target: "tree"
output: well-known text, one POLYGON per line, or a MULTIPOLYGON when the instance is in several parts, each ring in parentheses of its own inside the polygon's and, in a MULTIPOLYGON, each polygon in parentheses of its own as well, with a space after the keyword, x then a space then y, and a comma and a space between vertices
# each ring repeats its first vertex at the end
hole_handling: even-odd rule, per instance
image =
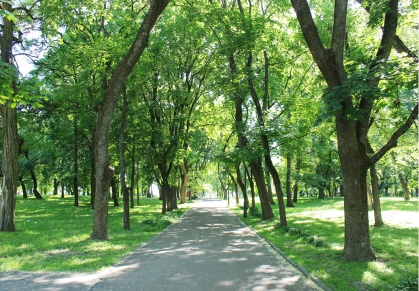
POLYGON ((151 0, 148 13, 144 17, 142 24, 132 45, 129 50, 120 61, 113 72, 108 84, 107 90, 103 100, 102 106, 99 109, 96 123, 95 140, 95 149, 96 187, 94 217, 94 223, 91 238, 106 240, 108 239, 108 202, 110 181, 114 171, 110 164, 108 148, 110 126, 117 100, 119 99, 125 81, 135 66, 148 43, 150 32, 154 26, 158 18, 168 4, 170 0, 151 0))
POLYGON ((351 82, 355 77, 348 79, 344 64, 345 43, 347 35, 347 17, 348 1, 335 1, 330 48, 326 48, 311 14, 311 10, 306 0, 291 0, 306 42, 328 86, 330 104, 338 107, 334 112, 337 133, 339 154, 344 181, 343 182, 345 202, 345 238, 343 258, 347 260, 362 261, 374 260, 375 256, 370 245, 367 198, 366 193, 366 176, 368 168, 373 165, 391 148, 397 146, 397 139, 406 132, 417 116, 417 104, 404 124, 397 129, 384 146, 370 158, 367 153, 368 128, 374 101, 370 94, 377 98, 372 92, 377 88, 380 81, 379 71, 383 68, 389 57, 397 26, 398 12, 398 0, 390 0, 385 13, 385 17, 382 38, 375 57, 368 67, 368 75, 361 79, 364 87, 360 95, 360 101, 356 100, 351 82))

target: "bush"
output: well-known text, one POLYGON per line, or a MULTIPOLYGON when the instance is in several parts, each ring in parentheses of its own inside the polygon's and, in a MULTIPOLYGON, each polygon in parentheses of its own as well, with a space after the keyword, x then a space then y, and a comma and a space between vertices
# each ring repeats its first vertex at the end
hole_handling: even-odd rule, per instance
POLYGON ((392 291, 417 291, 418 289, 418 278, 416 277, 410 277, 406 278, 403 278, 399 283, 399 284, 391 288, 392 291))
POLYGON ((263 217, 262 212, 258 207, 253 207, 255 208, 250 208, 249 212, 252 216, 261 218, 263 217))
POLYGON ((312 244, 317 247, 328 247, 328 243, 324 241, 324 239, 320 237, 312 235, 311 235, 305 231, 303 231, 298 228, 286 226, 284 229, 284 230, 290 234, 297 234, 301 237, 306 238, 308 243, 312 244))

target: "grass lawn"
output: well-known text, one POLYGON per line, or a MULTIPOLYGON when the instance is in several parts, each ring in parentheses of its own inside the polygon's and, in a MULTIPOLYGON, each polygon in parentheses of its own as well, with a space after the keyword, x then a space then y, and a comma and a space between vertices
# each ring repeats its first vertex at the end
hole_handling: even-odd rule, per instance
MULTIPOLYGON (((418 290, 418 230, 419 218, 417 198, 410 201, 405 201, 401 198, 381 198, 382 214, 385 225, 381 227, 374 227, 374 214, 370 210, 370 234, 371 244, 377 257, 377 261, 361 263, 343 261, 341 257, 344 241, 344 225, 343 198, 299 198, 298 203, 294 203, 296 208, 286 208, 288 227, 277 229, 277 219, 262 221, 260 217, 249 215, 247 219, 242 219, 242 210, 238 207, 233 209, 243 222, 250 226, 263 237, 281 249, 288 257, 301 266, 332 289, 338 291, 363 290, 418 290)), ((273 205, 275 216, 279 218, 277 205, 273 205)))
POLYGON ((80 196, 80 206, 75 207, 73 197, 67 196, 63 199, 57 196, 45 196, 43 200, 32 198, 24 199, 18 196, 16 208, 16 233, 0 232, 0 271, 16 270, 35 271, 95 271, 112 265, 120 259, 131 252, 142 243, 150 239, 173 222, 179 216, 186 211, 184 207, 171 214, 161 216, 161 200, 145 198, 141 200, 140 205, 130 210, 131 230, 123 230, 123 206, 113 207, 113 203, 109 203, 109 241, 90 240, 93 224, 93 211, 89 203, 90 197, 80 196))

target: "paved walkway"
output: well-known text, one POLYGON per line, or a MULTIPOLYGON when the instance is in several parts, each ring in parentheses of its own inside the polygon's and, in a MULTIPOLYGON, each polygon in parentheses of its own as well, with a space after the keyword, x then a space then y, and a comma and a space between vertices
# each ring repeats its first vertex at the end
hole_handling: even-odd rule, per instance
POLYGON ((323 290, 286 260, 282 256, 242 223, 231 211, 226 208, 224 201, 204 200, 197 203, 177 222, 141 247, 119 264, 105 271, 94 273, 44 273, 14 272, 0 273, 0 290, 75 290, 79 291, 93 290, 97 291, 114 290, 192 291, 229 290, 233 291, 292 290, 298 291, 313 290, 323 290))

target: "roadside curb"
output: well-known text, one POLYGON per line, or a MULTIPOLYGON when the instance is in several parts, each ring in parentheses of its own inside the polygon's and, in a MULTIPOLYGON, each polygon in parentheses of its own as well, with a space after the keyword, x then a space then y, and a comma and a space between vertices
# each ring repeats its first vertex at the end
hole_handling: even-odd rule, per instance
POLYGON ((253 228, 247 225, 238 217, 237 217, 241 223, 255 234, 265 242, 270 245, 270 247, 284 258, 284 259, 301 272, 308 278, 321 288, 326 291, 332 291, 334 290, 330 288, 325 285, 321 280, 316 277, 312 275, 304 268, 293 261, 282 251, 272 243, 268 240, 255 231, 253 228))

